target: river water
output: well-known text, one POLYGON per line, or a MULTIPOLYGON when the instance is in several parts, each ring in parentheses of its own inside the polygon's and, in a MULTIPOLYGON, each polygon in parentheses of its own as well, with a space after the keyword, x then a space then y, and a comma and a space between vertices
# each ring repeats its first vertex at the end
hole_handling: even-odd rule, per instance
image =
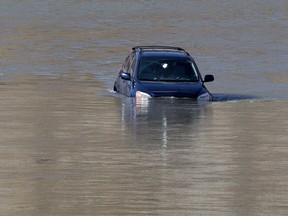
POLYGON ((288 211, 288 84, 288 2, 284 0, 255 0, 251 1, 209 0, 158 0, 122 1, 106 0, 42 0, 0 0, 0 210, 0 215, 50 215, 217 215, 222 216, 287 215, 288 211), (199 103, 186 99, 159 98, 140 104, 131 99, 115 94, 112 90, 117 71, 132 46, 149 44, 181 46, 194 57, 202 74, 214 74, 215 81, 206 85, 216 98, 213 103, 199 103))

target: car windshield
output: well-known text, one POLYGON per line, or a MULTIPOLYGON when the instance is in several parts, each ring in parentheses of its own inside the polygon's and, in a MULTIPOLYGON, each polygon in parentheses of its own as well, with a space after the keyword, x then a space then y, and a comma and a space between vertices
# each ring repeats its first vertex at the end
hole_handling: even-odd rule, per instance
POLYGON ((188 60, 174 60, 146 59, 142 59, 140 62, 138 70, 138 79, 144 81, 157 81, 180 82, 197 82, 199 79, 198 75, 196 71, 196 68, 192 62, 188 60))

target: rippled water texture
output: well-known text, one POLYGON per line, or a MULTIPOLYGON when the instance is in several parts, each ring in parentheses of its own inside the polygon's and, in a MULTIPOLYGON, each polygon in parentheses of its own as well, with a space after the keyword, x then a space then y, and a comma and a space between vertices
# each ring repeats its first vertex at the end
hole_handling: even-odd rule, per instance
POLYGON ((124 215, 238 215, 288 215, 288 201, 288 110, 288 62, 288 4, 286 0, 230 1, 226 0, 132 1, 73 0, 69 1, 1 0, 0 6, 0 215, 124 215), (197 103, 188 99, 159 98, 140 103, 113 93, 112 88, 118 69, 132 45, 150 44, 181 46, 191 53, 203 74, 214 74, 215 81, 206 85, 214 95, 215 103, 197 103))

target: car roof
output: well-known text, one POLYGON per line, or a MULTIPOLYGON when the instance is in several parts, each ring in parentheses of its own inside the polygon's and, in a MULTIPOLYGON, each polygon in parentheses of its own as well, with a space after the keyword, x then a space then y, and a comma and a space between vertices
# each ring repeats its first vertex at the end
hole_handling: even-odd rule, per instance
POLYGON ((138 51, 141 55, 143 57, 163 57, 180 58, 189 58, 191 57, 188 52, 186 52, 183 48, 170 46, 137 46, 132 48, 132 50, 134 50, 138 51))

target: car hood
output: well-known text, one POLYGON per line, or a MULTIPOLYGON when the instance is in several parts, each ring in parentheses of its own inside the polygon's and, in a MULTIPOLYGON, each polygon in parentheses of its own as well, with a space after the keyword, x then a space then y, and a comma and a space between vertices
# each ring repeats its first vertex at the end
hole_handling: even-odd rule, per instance
POLYGON ((207 92, 205 88, 201 82, 149 82, 142 82, 136 84, 136 91, 141 91, 145 92, 149 94, 153 97, 189 97, 196 98, 201 94, 207 92))

